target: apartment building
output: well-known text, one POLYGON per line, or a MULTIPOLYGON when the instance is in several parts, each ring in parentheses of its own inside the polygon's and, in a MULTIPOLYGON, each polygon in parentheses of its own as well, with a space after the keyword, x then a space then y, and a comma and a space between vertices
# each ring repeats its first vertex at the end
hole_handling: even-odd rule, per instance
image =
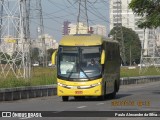
MULTIPOLYGON (((148 55, 152 56, 154 53, 153 46, 154 48, 155 43, 155 38, 154 30, 146 29, 146 30, 138 28, 138 25, 137 27, 136 23, 141 17, 133 13, 132 11, 128 6, 131 1, 132 0, 110 0, 110 30, 114 27, 122 25, 123 26, 127 28, 130 28, 135 31, 138 35, 141 41, 141 45, 143 49, 144 47, 144 55, 148 55)), ((160 43, 158 42, 157 46, 160 43)), ((160 41, 158 40, 156 40, 156 41, 160 41)))

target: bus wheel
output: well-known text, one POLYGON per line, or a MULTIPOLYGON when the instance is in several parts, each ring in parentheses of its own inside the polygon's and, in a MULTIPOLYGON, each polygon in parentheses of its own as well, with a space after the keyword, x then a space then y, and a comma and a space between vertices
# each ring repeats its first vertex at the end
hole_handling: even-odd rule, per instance
POLYGON ((114 92, 110 94, 110 98, 113 99, 115 98, 116 94, 115 90, 114 92))
POLYGON ((116 95, 116 89, 117 91, 116 83, 115 81, 114 90, 110 95, 109 95, 111 99, 114 99, 116 95))
POLYGON ((120 80, 119 79, 117 83, 116 92, 120 91, 119 90, 120 84, 120 80))
POLYGON ((103 95, 102 95, 98 97, 98 100, 102 101, 105 100, 105 96, 103 95))
POLYGON ((68 101, 68 98, 70 97, 66 96, 62 96, 62 101, 68 101))

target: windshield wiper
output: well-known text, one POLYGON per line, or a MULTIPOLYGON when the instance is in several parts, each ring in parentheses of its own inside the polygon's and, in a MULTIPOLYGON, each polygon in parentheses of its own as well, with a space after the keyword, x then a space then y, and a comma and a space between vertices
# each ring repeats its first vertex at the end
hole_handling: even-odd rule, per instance
POLYGON ((71 76, 74 72, 73 71, 71 72, 70 73, 68 77, 68 81, 69 80, 71 76))
POLYGON ((90 80, 89 76, 85 73, 83 69, 80 67, 80 69, 89 80, 90 80))

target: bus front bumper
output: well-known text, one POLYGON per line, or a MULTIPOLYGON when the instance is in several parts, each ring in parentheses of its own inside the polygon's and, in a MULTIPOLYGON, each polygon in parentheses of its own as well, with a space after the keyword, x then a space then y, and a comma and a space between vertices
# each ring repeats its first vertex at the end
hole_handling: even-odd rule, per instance
POLYGON ((57 95, 60 96, 101 96, 102 94, 102 85, 92 86, 71 86, 67 87, 69 86, 65 87, 67 86, 62 86, 58 85, 57 88, 57 95))

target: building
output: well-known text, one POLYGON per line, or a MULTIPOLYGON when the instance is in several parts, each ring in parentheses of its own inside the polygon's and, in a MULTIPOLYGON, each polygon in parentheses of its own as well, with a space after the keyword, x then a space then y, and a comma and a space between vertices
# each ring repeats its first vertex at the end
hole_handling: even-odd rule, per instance
POLYGON ((110 30, 114 27, 115 27, 118 25, 116 24, 121 25, 127 28, 131 28, 132 30, 136 31, 137 35, 138 34, 141 41, 142 43, 144 39, 144 30, 137 27, 136 22, 142 17, 136 16, 138 15, 133 14, 132 10, 128 8, 128 4, 132 1, 130 0, 110 0, 110 30))
POLYGON ((107 36, 107 31, 105 26, 99 24, 91 26, 94 34, 102 35, 103 36, 107 36))
POLYGON ((145 35, 144 33, 144 29, 140 29, 136 24, 136 23, 141 17, 136 15, 136 14, 133 13, 131 9, 128 8, 128 6, 131 1, 132 0, 110 0, 110 30, 114 27, 118 26, 122 26, 121 25, 127 28, 130 28, 135 31, 138 35, 141 41, 141 47, 145 49, 144 54, 144 55, 148 55, 148 49, 151 49, 151 46, 153 46, 153 42, 150 41, 153 41, 153 37, 149 37, 150 35, 151 33, 152 35, 152 30, 146 29, 145 31, 145 35))
MULTIPOLYGON (((83 23, 79 23, 79 27, 78 34, 89 34, 87 33, 102 35, 102 36, 106 36, 107 32, 106 31, 106 27, 102 25, 99 24, 90 26, 89 28, 84 24, 83 23)), ((65 21, 63 25, 63 35, 71 35, 76 34, 77 28, 77 24, 66 21, 65 21)))
POLYGON ((69 24, 69 35, 76 34, 76 32, 79 34, 87 34, 88 32, 88 28, 85 24, 81 23, 79 23, 79 29, 78 27, 77 29, 77 24, 69 24), (78 29, 78 31, 76 30, 78 29))
POLYGON ((79 28, 77 28, 77 24, 69 22, 70 21, 64 21, 63 26, 63 31, 62 35, 72 35, 77 33, 77 29, 79 29, 78 32, 78 34, 87 34, 88 33, 88 29, 86 25, 80 22, 79 24, 79 28))
POLYGON ((46 48, 47 50, 52 48, 53 49, 57 49, 58 48, 58 44, 55 39, 51 36, 47 34, 44 35, 44 36, 46 48))
POLYGON ((17 39, 13 38, 15 37, 9 36, 5 36, 3 40, 1 41, 0 46, 0 52, 6 53, 11 56, 15 53, 14 52, 18 51, 16 50, 19 49, 21 50, 19 51, 23 51, 20 49, 22 49, 20 44, 18 45, 17 39))
MULTIPOLYGON (((143 30, 138 28, 135 24, 140 18, 140 17, 134 14, 133 14, 132 10, 128 8, 128 4, 129 4, 131 0, 111 0, 110 3, 110 30, 114 27, 118 26, 116 25, 121 25, 127 28, 130 28, 137 31, 142 31, 143 33, 143 30)), ((141 32, 138 33, 141 34, 141 32)))
MULTIPOLYGON (((45 41, 45 44, 46 50, 53 48, 51 49, 57 49, 58 48, 58 44, 55 39, 51 36, 47 34, 44 34, 42 39, 46 40, 45 41)), ((40 39, 36 40, 32 40, 32 45, 33 49, 35 47, 42 49, 42 42, 40 42, 41 36, 37 37, 40 39)))
POLYGON ((68 21, 64 21, 63 26, 63 35, 68 35, 69 33, 69 28, 70 30, 69 25, 71 22, 68 21))

